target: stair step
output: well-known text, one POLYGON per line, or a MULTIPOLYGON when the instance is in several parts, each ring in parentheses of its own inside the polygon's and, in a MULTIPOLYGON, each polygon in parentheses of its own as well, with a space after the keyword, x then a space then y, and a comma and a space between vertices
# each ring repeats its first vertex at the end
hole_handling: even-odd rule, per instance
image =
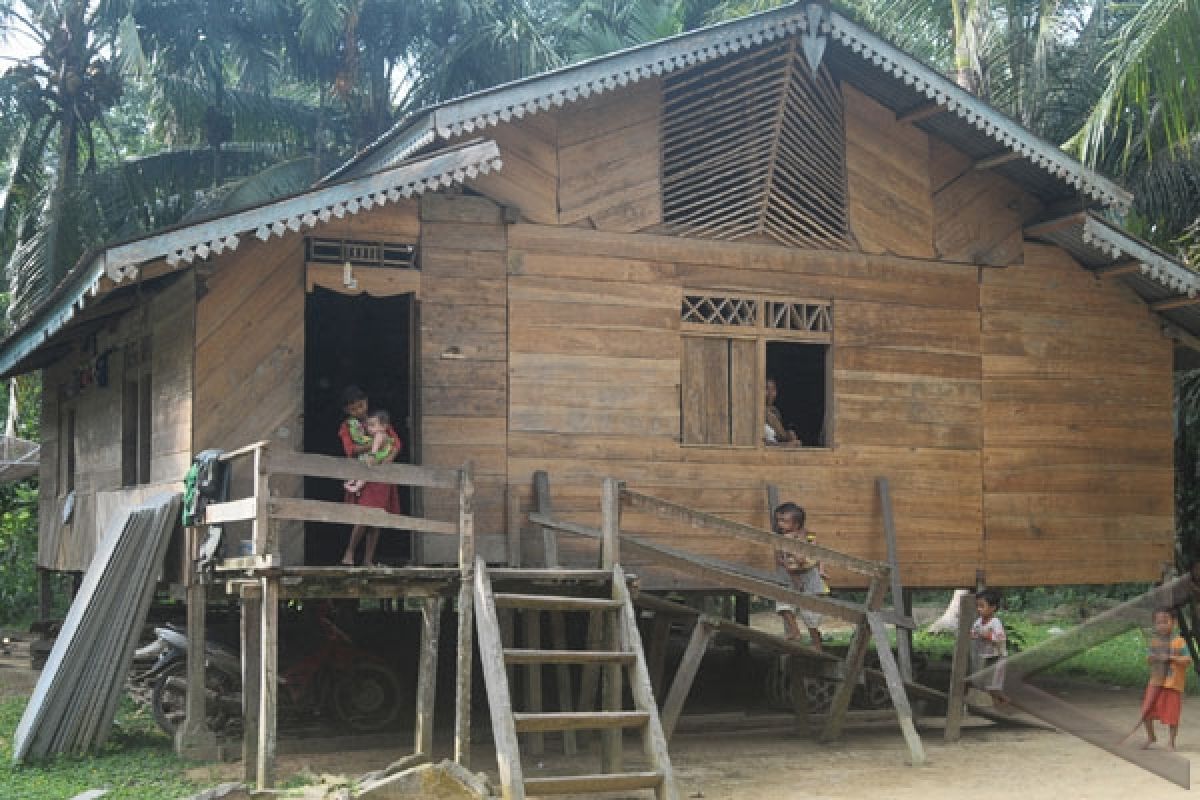
POLYGON ((518 608, 553 611, 602 611, 618 609, 619 605, 616 601, 605 598, 563 596, 528 594, 496 593, 494 597, 496 607, 518 608))
POLYGON ((526 778, 524 782, 526 796, 539 796, 573 794, 590 792, 623 791, 643 789, 656 789, 662 784, 663 778, 662 773, 656 772, 640 772, 567 776, 552 776, 532 778, 526 778))
POLYGON ((505 649, 503 653, 506 664, 609 664, 616 663, 627 666, 636 663, 636 653, 627 651, 573 650, 517 649, 505 649))
POLYGON ((646 725, 650 716, 646 711, 617 711, 615 712, 514 712, 513 716, 516 732, 523 733, 574 730, 593 730, 617 728, 634 728, 646 725))

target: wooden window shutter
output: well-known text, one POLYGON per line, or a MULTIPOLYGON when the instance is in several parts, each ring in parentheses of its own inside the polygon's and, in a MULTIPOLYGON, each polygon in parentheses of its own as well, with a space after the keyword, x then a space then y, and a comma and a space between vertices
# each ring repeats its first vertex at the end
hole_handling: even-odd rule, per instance
POLYGON ((756 400, 760 395, 756 377, 756 346, 753 340, 731 339, 711 337, 683 337, 681 382, 682 438, 684 444, 722 444, 753 445, 756 441, 756 400))

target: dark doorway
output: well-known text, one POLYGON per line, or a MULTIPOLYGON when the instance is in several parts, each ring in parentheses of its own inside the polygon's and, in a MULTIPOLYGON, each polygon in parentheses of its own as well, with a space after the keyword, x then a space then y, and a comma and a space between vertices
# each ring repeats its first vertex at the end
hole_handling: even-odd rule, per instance
MULTIPOLYGON (((306 298, 305 326, 304 442, 307 452, 343 457, 342 448, 337 433, 343 417, 340 398, 345 387, 354 383, 368 394, 371 409, 386 409, 404 445, 397 462, 411 461, 412 433, 413 294, 376 298, 364 294, 350 296, 317 286, 306 298)), ((305 561, 311 565, 338 563, 348 540, 349 526, 311 522, 306 524, 305 561)), ((401 531, 383 530, 376 559, 389 565, 411 559, 410 535, 401 531)), ((327 479, 306 478, 305 497, 339 503, 345 498, 341 482, 327 479)), ((401 506, 406 512, 413 508, 413 497, 401 486, 401 506)))
POLYGON ((778 392, 776 404, 786 426, 796 433, 804 447, 828 447, 826 423, 828 387, 828 345, 770 341, 766 345, 766 376, 776 381, 778 392))

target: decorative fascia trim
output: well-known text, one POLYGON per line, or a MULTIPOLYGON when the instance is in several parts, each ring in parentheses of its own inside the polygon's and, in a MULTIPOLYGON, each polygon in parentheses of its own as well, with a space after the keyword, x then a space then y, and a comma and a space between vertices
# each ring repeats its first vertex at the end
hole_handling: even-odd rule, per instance
POLYGON ((243 237, 252 234, 263 241, 379 205, 461 183, 503 167, 497 143, 485 139, 383 172, 251 209, 108 248, 75 268, 33 316, 0 345, 0 375, 5 375, 73 319, 89 298, 97 295, 105 278, 118 283, 137 277, 140 264, 163 257, 171 267, 236 249, 243 237))
POLYGON ((1129 258, 1137 261, 1141 274, 1177 294, 1195 298, 1200 290, 1200 275, 1090 213, 1084 217, 1081 234, 1082 242, 1116 259, 1129 258))
POLYGON ((845 46, 882 70, 905 82, 948 111, 952 112, 1006 147, 1026 158, 1045 171, 1108 206, 1115 206, 1124 213, 1133 200, 1131 193, 1073 159, 1056 146, 1038 137, 926 65, 909 56, 877 36, 836 13, 831 12, 822 27, 829 26, 831 35, 845 46))
POLYGON ((497 145, 489 140, 472 144, 410 164, 258 207, 108 249, 107 269, 109 278, 118 283, 136 275, 139 264, 161 257, 171 266, 237 249, 243 236, 250 234, 263 241, 314 226, 335 217, 339 218, 391 202, 466 181, 501 167, 502 163, 497 145))

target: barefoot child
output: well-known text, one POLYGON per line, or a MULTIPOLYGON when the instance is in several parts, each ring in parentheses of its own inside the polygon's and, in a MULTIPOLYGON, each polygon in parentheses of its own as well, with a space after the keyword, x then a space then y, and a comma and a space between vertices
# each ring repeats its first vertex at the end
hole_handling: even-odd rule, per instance
MULTIPOLYGON (((358 444, 369 444, 370 448, 367 452, 360 453, 357 459, 366 464, 373 465, 385 463, 392 454, 393 446, 393 441, 388 431, 390 423, 390 418, 387 412, 382 410, 376 410, 367 415, 365 425, 365 435, 358 439, 352 439, 358 444)), ((353 494, 360 493, 366 482, 362 480, 347 480, 344 485, 346 491, 353 494)), ((353 430, 350 435, 354 437, 353 430)))
POLYGON ((1168 726, 1169 737, 1168 748, 1174 752, 1181 712, 1182 696, 1186 684, 1187 668, 1191 661, 1184 639, 1176 635, 1174 629, 1174 619, 1170 610, 1162 609, 1154 613, 1154 635, 1151 641, 1147 657, 1151 674, 1144 696, 1141 720, 1148 736, 1143 748, 1149 748, 1157 741, 1152 721, 1157 719, 1168 726))
POLYGON ((1003 624, 996 615, 1001 603, 1001 596, 998 590, 989 589, 981 592, 977 598, 976 607, 978 616, 972 626, 971 633, 977 659, 977 670, 993 668, 989 681, 983 688, 988 692, 996 706, 1004 706, 1010 701, 1003 693, 1007 652, 1007 637, 1003 624))
MULTIPOLYGON (((786 571, 793 589, 809 594, 820 595, 829 592, 823 581, 821 564, 784 551, 776 551, 777 564, 786 571)), ((782 536, 805 540, 809 543, 815 543, 816 537, 805 528, 806 515, 803 509, 793 503, 784 503, 775 509, 776 530, 782 536)), ((786 639, 798 639, 801 633, 797 619, 797 610, 792 604, 776 603, 776 609, 784 623, 786 639)), ((808 630, 813 649, 822 651, 822 642, 819 627, 823 615, 809 610, 800 610, 799 614, 808 630)))

